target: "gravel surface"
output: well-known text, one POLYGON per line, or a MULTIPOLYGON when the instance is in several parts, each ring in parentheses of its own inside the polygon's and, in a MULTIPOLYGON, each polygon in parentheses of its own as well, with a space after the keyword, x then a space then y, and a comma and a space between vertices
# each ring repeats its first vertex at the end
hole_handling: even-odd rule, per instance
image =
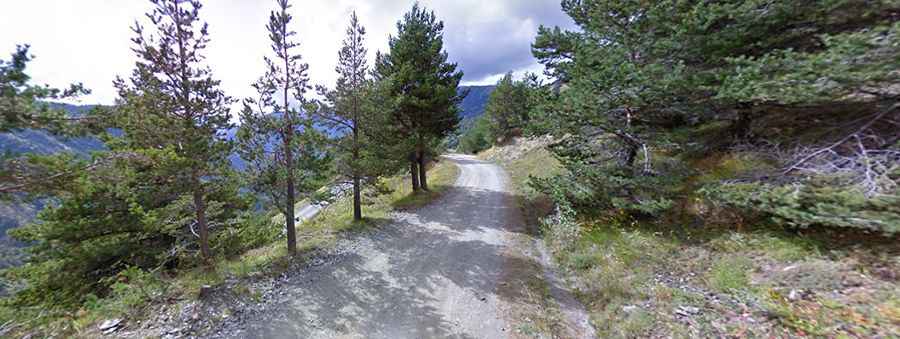
POLYGON ((396 213, 390 225, 339 242, 337 246, 296 271, 267 283, 260 301, 244 305, 209 332, 213 337, 268 338, 502 338, 519 336, 511 325, 517 321, 508 317, 517 302, 497 292, 508 278, 503 269, 511 259, 506 255, 512 247, 511 239, 516 228, 507 223, 517 222, 514 197, 507 192, 507 178, 501 167, 467 156, 453 155, 446 158, 458 164, 461 171, 454 188, 437 201, 414 212, 396 213))

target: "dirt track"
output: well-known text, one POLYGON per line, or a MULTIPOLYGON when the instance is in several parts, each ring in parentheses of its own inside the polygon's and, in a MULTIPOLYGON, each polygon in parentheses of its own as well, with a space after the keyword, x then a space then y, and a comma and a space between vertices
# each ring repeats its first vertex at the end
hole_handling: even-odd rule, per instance
MULTIPOLYGON (((457 164, 461 171, 455 187, 437 202, 413 212, 395 214, 391 223, 373 235, 355 240, 353 249, 332 263, 313 267, 292 277, 280 287, 285 292, 262 312, 257 312, 229 321, 241 324, 226 332, 228 337, 267 338, 502 338, 516 336, 516 319, 511 319, 517 300, 504 290, 512 287, 503 281, 510 279, 507 268, 523 257, 508 255, 516 250, 513 239, 522 227, 512 224, 520 221, 514 199, 508 192, 506 175, 500 167, 468 156, 454 155, 447 158, 457 164)), ((563 305, 563 318, 570 318, 571 305, 563 305)))

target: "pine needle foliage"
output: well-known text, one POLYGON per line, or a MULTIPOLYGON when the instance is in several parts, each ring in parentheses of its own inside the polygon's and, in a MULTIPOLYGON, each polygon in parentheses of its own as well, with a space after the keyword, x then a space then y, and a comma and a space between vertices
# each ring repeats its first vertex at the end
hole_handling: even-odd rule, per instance
POLYGON ((588 202, 611 201, 613 207, 644 215, 661 213, 692 184, 678 182, 691 174, 676 162, 712 152, 731 152, 752 149, 774 162, 776 170, 714 184, 710 198, 775 218, 790 226, 856 227, 891 232, 896 226, 872 222, 878 218, 893 224, 897 211, 880 207, 897 196, 897 164, 900 160, 896 122, 900 114, 896 85, 900 80, 897 24, 900 2, 889 0, 770 1, 760 0, 706 1, 614 1, 564 0, 561 6, 580 28, 577 32, 542 26, 533 46, 533 54, 544 64, 559 89, 548 98, 552 105, 534 119, 549 132, 565 139, 555 150, 569 171, 567 175, 538 183, 547 193, 565 191, 562 202, 593 206, 588 202), (723 126, 715 137, 699 140, 677 136, 685 130, 700 130, 702 126, 723 126), (861 194, 853 197, 819 189, 821 181, 861 194), (839 209, 867 216, 857 224, 836 216, 839 209))

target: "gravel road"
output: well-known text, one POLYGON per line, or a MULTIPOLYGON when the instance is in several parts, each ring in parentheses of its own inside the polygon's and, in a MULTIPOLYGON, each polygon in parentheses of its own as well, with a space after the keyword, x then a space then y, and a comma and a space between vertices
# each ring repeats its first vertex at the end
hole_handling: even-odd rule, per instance
POLYGON ((444 158, 456 163, 461 170, 455 186, 437 201, 416 211, 396 213, 389 224, 376 232, 352 241, 352 249, 343 251, 339 258, 295 274, 279 284, 278 298, 264 306, 262 311, 249 313, 229 320, 218 334, 225 337, 262 338, 501 338, 516 336, 510 313, 516 302, 497 291, 505 287, 505 268, 513 258, 508 256, 517 227, 509 225, 520 220, 514 198, 507 191, 508 178, 500 167, 469 156, 453 155, 444 158))

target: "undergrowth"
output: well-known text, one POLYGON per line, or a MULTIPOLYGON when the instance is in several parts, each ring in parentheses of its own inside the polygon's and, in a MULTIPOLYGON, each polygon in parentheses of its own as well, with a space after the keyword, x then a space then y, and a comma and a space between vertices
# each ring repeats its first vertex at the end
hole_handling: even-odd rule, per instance
MULTIPOLYGON (((770 164, 752 155, 731 153, 706 156, 691 163, 695 172, 682 181, 673 206, 658 217, 647 217, 616 209, 567 211, 567 207, 547 208, 541 212, 553 212, 552 217, 542 218, 544 239, 581 301, 587 307, 598 336, 606 338, 678 337, 785 337, 808 336, 846 337, 900 337, 900 295, 897 281, 900 267, 900 245, 895 236, 859 233, 850 229, 822 228, 801 229, 786 227, 778 221, 713 204, 698 189, 737 176, 770 168, 770 164)), ((529 159, 549 157, 543 151, 526 153, 519 159, 505 162, 517 191, 526 193, 530 177, 547 171, 529 159)), ((541 199, 540 194, 530 193, 525 200, 532 203, 541 199)))

